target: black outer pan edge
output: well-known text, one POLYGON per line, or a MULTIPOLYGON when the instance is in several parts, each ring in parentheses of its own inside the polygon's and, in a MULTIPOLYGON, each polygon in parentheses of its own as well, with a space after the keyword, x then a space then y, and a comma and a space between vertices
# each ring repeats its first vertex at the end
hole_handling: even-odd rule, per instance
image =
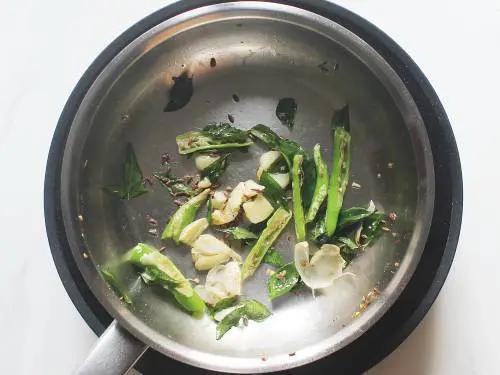
MULTIPOLYGON (((385 58, 400 77, 413 97, 419 109, 428 132, 434 159, 436 180, 436 197, 434 214, 428 241, 421 262, 407 287, 398 300, 374 326, 356 341, 331 356, 307 366, 309 373, 324 373, 329 370, 344 374, 359 374, 376 364, 400 345, 421 321, 433 303, 442 287, 453 261, 461 226, 463 193, 461 169, 458 151, 451 127, 445 112, 433 88, 415 63, 394 41, 372 24, 346 9, 323 0, 279 1, 314 12, 340 24, 366 41, 385 58)), ((61 213, 60 190, 60 180, 62 157, 70 127, 77 110, 88 89, 105 66, 127 45, 144 32, 165 20, 186 11, 202 6, 229 1, 225 0, 184 0, 167 6, 141 20, 118 37, 101 53, 83 75, 67 101, 57 125, 49 152, 45 178, 44 205, 47 234, 53 258, 60 277, 67 292, 79 312, 94 332, 100 335, 112 319, 99 303, 85 283, 72 257, 64 229, 61 213)), ((159 353, 149 350, 138 365, 139 370, 149 374, 155 372, 155 363, 161 363, 193 373, 209 373, 170 361, 159 353)))

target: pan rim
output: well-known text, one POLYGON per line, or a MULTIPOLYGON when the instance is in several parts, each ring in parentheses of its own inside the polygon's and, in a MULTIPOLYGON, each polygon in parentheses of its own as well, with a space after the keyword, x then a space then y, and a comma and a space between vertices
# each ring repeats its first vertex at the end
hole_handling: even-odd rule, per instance
MULTIPOLYGON (((60 181, 58 181, 58 177, 60 177, 60 169, 58 175, 57 170, 57 163, 62 157, 62 152, 58 155, 54 150, 58 148, 60 150, 64 149, 64 145, 59 148, 60 145, 56 145, 61 139, 61 135, 65 145, 65 137, 68 134, 64 135, 64 128, 69 131, 69 126, 72 122, 71 113, 71 108, 69 108, 74 95, 79 95, 84 96, 87 90, 84 90, 77 92, 78 88, 82 89, 86 82, 88 84, 87 89, 93 83, 93 79, 91 82, 87 81, 83 81, 87 74, 91 75, 98 70, 97 64, 100 60, 102 61, 104 52, 97 59, 95 63, 89 69, 80 82, 72 95, 69 100, 62 115, 57 128, 51 148, 49 156, 49 162, 47 166, 46 182, 45 191, 45 206, 46 216, 47 230, 51 247, 51 248, 55 246, 61 247, 61 238, 54 238, 54 227, 58 224, 54 222, 57 218, 52 211, 55 208, 49 203, 59 203, 59 214, 60 212, 60 202, 61 201, 57 202, 57 191, 60 190, 60 181), (57 245, 53 245, 56 240, 58 243, 57 245), (52 181, 49 180, 49 177, 52 177, 52 181), (51 160, 56 163, 50 163, 51 160), (92 68, 94 70, 92 73, 92 68)), ((461 212, 461 185, 460 168, 458 165, 458 179, 460 183, 459 192, 459 199, 455 200, 455 217, 460 223, 461 212)), ((310 1, 295 1, 286 3, 295 3, 292 5, 297 5, 297 3, 301 3, 304 5, 314 3, 310 1)), ((453 232, 449 231, 453 241, 453 237, 457 238, 459 230, 460 224, 459 222, 458 227, 454 227, 457 236, 453 236, 453 232)), ((217 1, 213 2, 207 1, 199 1, 198 3, 205 5, 208 5, 208 3, 220 3, 224 1, 217 1)), ((332 6, 333 4, 317 1, 314 5, 332 6)), ((181 5, 177 3, 163 9, 164 12, 168 8, 181 5)), ((134 28, 138 27, 138 25, 131 27, 128 32, 130 33, 134 28)), ((445 125, 450 126, 445 116, 445 125)), ((455 155, 458 162, 458 154, 455 150, 455 155)), ((454 143, 453 137, 451 134, 451 143, 454 143)), ((64 237, 64 230, 59 235, 64 237)), ((166 17, 162 17, 160 21, 164 21, 166 17)), ((156 13, 149 17, 153 17, 159 13, 156 13)), ((453 253, 449 263, 451 266, 451 260, 453 257, 453 253)), ((139 33, 135 33, 135 36, 141 35, 139 33)), ((76 103, 76 108, 78 108, 78 100, 76 103)), ((112 45, 107 49, 109 49, 114 45, 112 45)), ((430 86, 429 84, 429 89, 432 90, 430 86)), ((343 8, 338 8, 339 10, 343 8)), ((117 49, 121 50, 122 48, 117 49)), ((341 10, 345 12, 347 11, 341 10)), ((106 63, 104 66, 108 64, 106 63)), ((444 278, 442 281, 444 282, 444 278)), ((147 20, 142 21, 143 22, 147 20)), ((456 150, 456 144, 455 147, 456 150)))

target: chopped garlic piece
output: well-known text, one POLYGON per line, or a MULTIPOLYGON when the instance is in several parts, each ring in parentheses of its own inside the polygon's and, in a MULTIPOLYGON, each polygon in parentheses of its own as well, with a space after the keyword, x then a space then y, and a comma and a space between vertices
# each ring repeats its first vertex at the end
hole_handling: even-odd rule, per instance
POLYGON ((262 192, 265 188, 264 186, 260 185, 254 181, 252 180, 247 180, 244 184, 245 187, 244 196, 246 199, 251 198, 262 192))
POLYGON ((242 262, 241 256, 228 246, 224 242, 209 234, 201 234, 193 244, 192 253, 193 262, 195 263, 195 269, 202 271, 211 269, 232 259, 238 262, 242 262))
POLYGON ((220 158, 220 156, 216 156, 206 155, 203 154, 198 156, 195 159, 195 164, 198 170, 202 171, 212 164, 220 158))
POLYGON ((296 268, 305 284, 312 289, 318 289, 325 288, 333 284, 334 281, 343 275, 343 269, 346 263, 340 254, 340 247, 330 244, 325 244, 309 259, 309 244, 305 241, 295 245, 295 255, 294 257, 296 268))
POLYGON ((265 153, 261 155, 260 160, 259 167, 257 171, 257 179, 261 180, 260 179, 260 178, 263 172, 268 170, 281 156, 281 152, 273 150, 271 151, 265 152, 265 153))
POLYGON ((208 228, 209 224, 207 218, 201 218, 191 223, 184 228, 180 234, 179 240, 183 243, 192 246, 199 236, 208 228))
POLYGON ((252 224, 260 223, 266 219, 274 212, 274 208, 265 197, 261 194, 259 194, 254 201, 247 202, 243 204, 243 208, 245 215, 252 224))
POLYGON ((271 173, 270 176, 279 184, 281 188, 285 189, 290 183, 290 174, 288 173, 271 173))
POLYGON ((232 261, 224 265, 219 265, 213 268, 208 272, 205 284, 196 286, 195 289, 204 301, 214 306, 219 300, 241 295, 241 285, 242 283, 240 266, 237 262, 232 261))
POLYGON ((209 188, 212 184, 208 177, 204 177, 198 184, 198 187, 204 189, 209 188))
POLYGON ((245 187, 245 182, 240 182, 232 191, 223 210, 215 210, 212 214, 212 221, 214 225, 221 225, 226 224, 234 220, 237 216, 244 199, 245 187))
POLYGON ((223 191, 216 191, 211 199, 213 208, 215 209, 222 210, 224 207, 228 199, 226 195, 223 191))

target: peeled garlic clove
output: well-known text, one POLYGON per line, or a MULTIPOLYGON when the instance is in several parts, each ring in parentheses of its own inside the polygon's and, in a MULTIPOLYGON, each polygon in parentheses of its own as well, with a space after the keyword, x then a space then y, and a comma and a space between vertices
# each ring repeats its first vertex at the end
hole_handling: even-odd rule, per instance
POLYGON ((294 250, 294 261, 296 268, 302 278, 306 273, 307 267, 309 264, 309 245, 307 241, 303 241, 296 244, 294 250))
POLYGON ((232 191, 223 210, 215 210, 212 214, 212 221, 214 225, 221 225, 226 224, 234 220, 237 216, 239 212, 244 199, 245 186, 244 182, 240 182, 232 191))
POLYGON ((313 256, 310 261, 309 268, 309 283, 311 288, 316 289, 324 288, 332 285, 334 280, 342 276, 343 270, 346 263, 340 254, 340 248, 334 245, 326 244, 321 247, 313 256))
POLYGON ((227 253, 223 253, 213 254, 209 255, 201 253, 198 249, 192 248, 192 255, 194 263, 195 268, 199 271, 206 271, 226 262, 231 258, 227 253))
POLYGON ((271 173, 270 175, 284 190, 290 183, 290 174, 288 173, 271 173))
POLYGON ((204 285, 198 285, 194 287, 195 292, 208 304, 211 305, 215 305, 217 302, 217 298, 207 291, 204 285))
POLYGON ((201 218, 191 223, 184 228, 181 233, 179 238, 180 242, 188 245, 192 245, 204 231, 208 228, 209 224, 207 218, 201 218))
POLYGON ((200 155, 195 157, 195 164, 198 170, 202 171, 212 164, 220 158, 220 156, 202 155, 200 155))
POLYGON ((204 189, 209 188, 212 184, 208 177, 204 177, 198 184, 198 187, 204 189))
POLYGON ((263 195, 259 194, 253 201, 247 202, 243 204, 243 208, 245 215, 252 224, 260 223, 266 219, 274 212, 274 208, 269 202, 263 195))
POLYGON ((208 272, 205 285, 200 285, 194 288, 203 300, 209 304, 214 305, 220 300, 236 296, 241 295, 241 272, 239 264, 236 262, 232 261, 224 265, 219 265, 213 268, 208 272))
POLYGON ((198 270, 206 270, 211 269, 231 259, 233 259, 238 262, 242 262, 241 256, 228 246, 224 242, 209 234, 201 234, 193 244, 192 253, 193 260, 195 264, 195 268, 198 270))
POLYGON ((226 195, 223 191, 216 191, 211 199, 213 208, 215 209, 222 210, 224 207, 228 199, 226 195))
POLYGON ((245 186, 244 182, 239 182, 236 186, 231 192, 229 197, 225 209, 224 207, 224 212, 228 214, 232 214, 236 217, 239 211, 244 198, 245 186))
POLYGON ((223 242, 212 235, 208 234, 201 234, 194 243, 193 248, 199 249, 202 254, 210 254, 227 253, 233 250, 223 242))
POLYGON ((241 295, 241 272, 239 264, 235 261, 231 261, 224 265, 220 265, 212 269, 208 272, 205 285, 206 285, 207 290, 217 290, 223 293, 223 298, 229 298, 237 295, 241 295))
POLYGON ((257 179, 261 179, 260 178, 263 172, 268 170, 281 156, 281 152, 273 150, 271 151, 265 152, 265 153, 261 155, 260 160, 259 167, 257 171, 257 179))
POLYGON ((251 198, 264 191, 265 187, 259 184, 252 180, 249 180, 244 183, 245 188, 244 193, 244 197, 248 199, 249 198, 251 198))
POLYGON ((215 225, 223 225, 229 223, 235 219, 235 216, 231 214, 227 214, 221 210, 214 210, 212 214, 212 223, 215 225))
POLYGON ((295 249, 294 259, 297 270, 305 284, 312 289, 320 289, 325 288, 333 284, 334 280, 342 276, 345 262, 340 253, 340 247, 330 244, 323 245, 309 260, 309 245, 306 241, 296 244, 295 249))

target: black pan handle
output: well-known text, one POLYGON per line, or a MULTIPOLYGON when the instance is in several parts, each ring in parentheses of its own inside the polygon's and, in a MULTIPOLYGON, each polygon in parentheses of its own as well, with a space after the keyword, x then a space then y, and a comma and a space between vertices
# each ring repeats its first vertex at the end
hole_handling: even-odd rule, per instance
POLYGON ((140 341, 123 328, 114 320, 101 336, 92 349, 84 362, 76 371, 73 375, 122 375, 127 373, 149 347, 140 341))

